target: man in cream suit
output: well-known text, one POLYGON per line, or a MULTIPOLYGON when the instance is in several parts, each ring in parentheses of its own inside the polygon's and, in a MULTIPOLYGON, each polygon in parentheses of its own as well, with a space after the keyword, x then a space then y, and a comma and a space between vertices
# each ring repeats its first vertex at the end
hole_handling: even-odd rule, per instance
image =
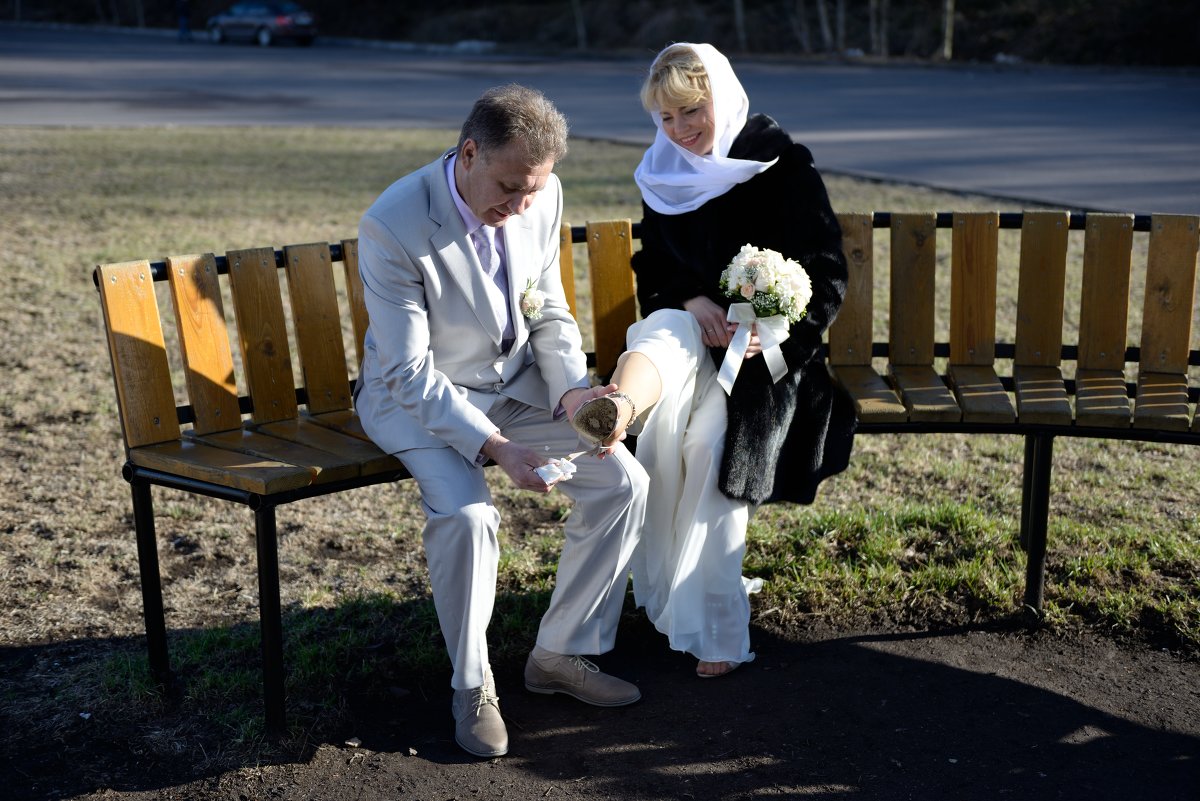
POLYGON ((647 477, 623 445, 575 460, 576 474, 554 487, 534 471, 551 459, 582 449, 569 420, 584 400, 614 390, 614 386, 590 388, 578 329, 568 309, 557 267, 563 196, 553 168, 566 151, 567 122, 548 100, 536 91, 513 85, 487 91, 476 103, 464 124, 457 148, 390 186, 362 217, 359 235, 359 259, 370 323, 355 400, 365 430, 382 449, 397 455, 418 483, 426 518, 424 542, 436 609, 453 667, 453 711, 458 745, 474 755, 487 758, 507 753, 508 740, 489 663, 486 631, 494 602, 500 517, 486 487, 483 464, 494 461, 522 489, 543 494, 559 488, 576 502, 567 522, 555 589, 525 669, 525 687, 539 693, 563 692, 595 706, 622 706, 641 698, 636 686, 601 672, 583 656, 611 650, 626 586, 627 566, 643 519, 647 477))

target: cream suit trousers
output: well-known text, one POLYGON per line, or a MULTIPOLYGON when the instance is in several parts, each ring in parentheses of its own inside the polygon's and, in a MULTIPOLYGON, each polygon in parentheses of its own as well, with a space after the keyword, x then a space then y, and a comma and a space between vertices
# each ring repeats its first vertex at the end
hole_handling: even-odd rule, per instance
MULTIPOLYGON (((556 585, 540 626, 536 644, 559 654, 600 654, 612 649, 627 584, 629 562, 643 522, 648 481, 644 469, 622 445, 603 460, 588 456, 578 458, 576 475, 555 488, 575 501, 565 526, 565 542, 559 561, 556 585)), ((497 535, 501 521, 486 483, 484 471, 450 447, 411 449, 396 454, 418 483, 427 520, 423 536, 436 610, 454 670, 451 684, 455 690, 481 686, 489 663, 486 631, 493 610, 499 550, 497 535)), ((550 412, 500 397, 488 415, 504 436, 543 452, 547 458, 561 457, 585 447, 566 419, 554 420, 550 412)))

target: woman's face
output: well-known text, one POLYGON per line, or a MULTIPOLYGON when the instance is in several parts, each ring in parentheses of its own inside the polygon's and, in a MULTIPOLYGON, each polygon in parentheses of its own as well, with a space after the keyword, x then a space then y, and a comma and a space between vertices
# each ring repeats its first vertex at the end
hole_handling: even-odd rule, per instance
POLYGON ((680 107, 664 107, 659 111, 663 132, 675 143, 696 155, 709 155, 713 150, 716 132, 712 98, 701 103, 680 107))

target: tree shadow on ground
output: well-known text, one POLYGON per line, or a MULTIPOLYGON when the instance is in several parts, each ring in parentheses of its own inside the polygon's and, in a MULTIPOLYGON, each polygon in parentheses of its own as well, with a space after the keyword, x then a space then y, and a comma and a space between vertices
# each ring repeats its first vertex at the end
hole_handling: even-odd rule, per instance
MULTIPOLYGON (((801 642, 753 629, 757 660, 721 680, 699 681, 691 658, 668 651, 665 641, 638 613, 624 618, 617 650, 597 660, 604 668, 640 684, 644 700, 628 708, 599 710, 563 696, 536 696, 522 689, 522 659, 507 657, 495 670, 512 743, 508 757, 484 763, 468 757, 453 744, 447 669, 423 676, 387 675, 339 684, 344 708, 290 752, 222 760, 219 730, 198 734, 207 758, 145 747, 157 731, 168 742, 187 722, 177 706, 165 705, 160 716, 110 711, 27 740, 10 734, 23 724, 12 714, 18 692, 58 692, 45 667, 140 649, 139 638, 75 642, 0 651, 5 687, 3 784, 19 798, 65 798, 96 792, 106 798, 489 798, 587 797, 616 799, 761 798, 895 799, 980 798, 1197 799, 1200 789, 1200 665, 1159 652, 1127 650, 1100 638, 978 629, 809 635, 801 642)), ((329 610, 293 610, 284 629, 313 625, 296 616, 334 614, 329 610)), ((398 622, 427 610, 397 603, 387 614, 398 622)), ((289 715, 311 700, 288 695, 289 715)))
MULTIPOLYGON (((645 700, 620 711, 589 708, 563 696, 545 698, 521 692, 519 674, 500 676, 502 701, 513 740, 505 771, 545 789, 535 795, 551 795, 553 788, 587 787, 586 796, 620 799, 681 798, 1023 798, 1196 798, 1200 788, 1200 732, 1195 664, 1123 658, 1110 644, 1086 645, 1005 632, 962 629, 940 632, 837 637, 801 643, 756 633, 757 660, 721 681, 695 679, 693 659, 665 652, 665 640, 650 632, 627 638, 603 666, 640 683, 645 700), (1190 707, 1163 714, 1172 703, 1190 707)), ((443 710, 434 708, 430 731, 444 734, 412 746, 416 735, 396 726, 363 738, 363 747, 385 754, 413 748, 425 759, 458 763, 443 710)), ((460 771, 460 782, 481 787, 485 780, 460 771)), ((383 770, 391 779, 405 772, 383 770)), ((364 790, 373 787, 364 773, 364 790)))

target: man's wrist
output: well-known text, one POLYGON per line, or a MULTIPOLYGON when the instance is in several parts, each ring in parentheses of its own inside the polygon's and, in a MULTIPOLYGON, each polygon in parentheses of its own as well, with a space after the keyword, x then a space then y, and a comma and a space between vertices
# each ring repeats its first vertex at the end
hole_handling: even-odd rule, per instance
POLYGON ((499 431, 495 431, 486 439, 480 449, 480 456, 485 460, 498 461, 496 457, 499 451, 508 441, 499 431))
POLYGON ((582 402, 577 400, 576 396, 587 391, 586 387, 574 387, 564 392, 561 397, 557 408, 553 414, 556 419, 560 418, 564 415, 573 418, 574 412, 582 402))

